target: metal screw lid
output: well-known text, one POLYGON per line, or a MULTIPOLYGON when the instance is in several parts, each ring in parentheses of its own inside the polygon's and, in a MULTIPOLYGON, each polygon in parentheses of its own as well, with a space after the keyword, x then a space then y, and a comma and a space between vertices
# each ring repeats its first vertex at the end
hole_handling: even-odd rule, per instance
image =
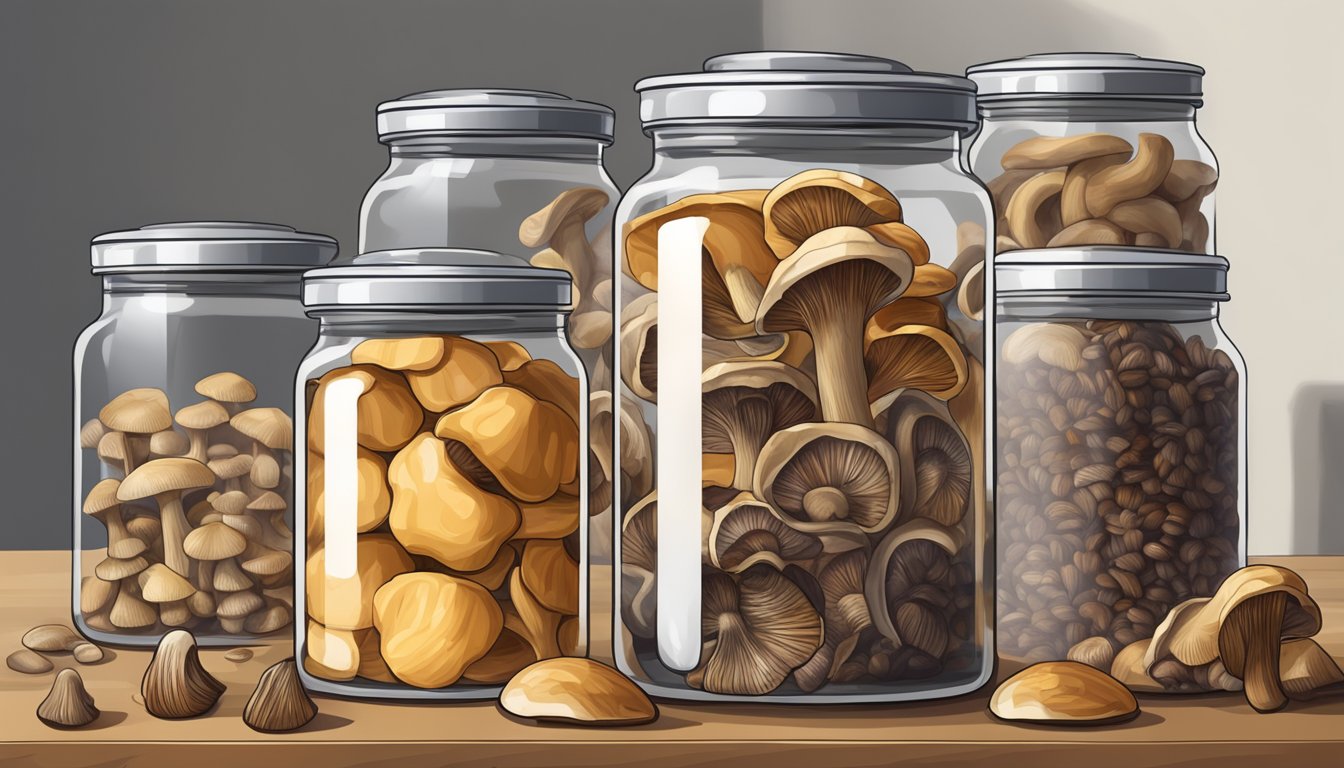
POLYGON ((414 249, 372 252, 356 256, 349 265, 312 270, 303 275, 303 301, 310 314, 339 311, 483 311, 567 311, 571 301, 571 276, 565 271, 532 267, 522 258, 489 251, 451 248, 443 249, 414 249))
POLYGON ((614 113, 612 109, 602 104, 576 100, 561 94, 543 91, 511 89, 444 89, 411 94, 377 105, 377 124, 379 142, 386 143, 414 137, 479 135, 507 135, 588 138, 610 145, 613 139, 614 113))
POLYGON ((1016 297, 1089 294, 1192 298, 1225 301, 1230 298, 1225 287, 1229 261, 1221 256, 1129 247, 1094 246, 1073 248, 1028 249, 1005 252, 995 256, 995 291, 1001 297, 1016 297))
POLYGON ((781 126, 927 126, 967 132, 975 127, 974 84, 960 76, 917 72, 899 61, 855 54, 787 51, 762 51, 721 55, 706 60, 702 72, 659 76, 640 80, 634 88, 641 94, 640 116, 646 133, 654 127, 682 124, 781 126))
POLYGON ((1202 78, 1206 70, 1194 64, 1168 60, 1146 58, 1130 53, 1078 53, 1034 54, 1020 58, 973 65, 967 69, 967 75, 978 87, 979 103, 1000 105, 1005 102, 1065 97, 1120 98, 1183 102, 1197 107, 1202 105, 1202 78))
POLYGON ((202 221, 154 224, 131 230, 109 232, 96 236, 91 242, 91 260, 94 274, 152 272, 299 272, 328 264, 337 253, 338 243, 328 235, 300 232, 289 226, 254 222, 202 221))

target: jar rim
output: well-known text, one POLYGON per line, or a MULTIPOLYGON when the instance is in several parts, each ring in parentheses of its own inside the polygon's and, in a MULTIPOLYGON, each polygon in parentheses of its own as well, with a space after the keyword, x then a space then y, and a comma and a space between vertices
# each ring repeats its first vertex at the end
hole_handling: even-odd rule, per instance
POLYGON ((577 100, 563 94, 547 91, 499 88, 433 90, 410 94, 378 104, 376 108, 378 140, 386 144, 414 137, 477 135, 481 136, 502 135, 568 137, 594 140, 609 145, 614 139, 614 110, 603 104, 577 100))
POLYGON ((136 229, 107 232, 94 237, 91 242, 92 274, 222 272, 300 272, 327 264, 336 256, 338 249, 337 240, 327 235, 299 231, 287 225, 223 220, 149 224, 136 229))
POLYGON ((1072 248, 1023 249, 1002 253, 995 257, 995 290, 1000 297, 1009 298, 1056 295, 1119 295, 1182 299, 1205 299, 1220 302, 1231 299, 1226 289, 1226 278, 1229 267, 1228 259, 1215 255, 1119 246, 1088 246, 1072 248))
POLYGON ((1132 53, 1072 52, 1066 53, 1033 54, 1018 58, 987 62, 968 67, 965 75, 977 85, 977 100, 982 105, 1003 105, 1057 98, 1084 97, 1099 99, 1136 99, 1183 102, 1198 107, 1203 105, 1202 79, 1206 70, 1192 63, 1143 57, 1132 53))

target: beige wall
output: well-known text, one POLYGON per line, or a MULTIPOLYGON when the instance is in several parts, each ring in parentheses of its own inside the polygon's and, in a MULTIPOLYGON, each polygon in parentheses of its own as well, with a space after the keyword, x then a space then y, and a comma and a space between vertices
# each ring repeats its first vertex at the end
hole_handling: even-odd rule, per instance
POLYGON ((960 72, 970 63, 1042 51, 1119 50, 1198 63, 1208 70, 1199 127, 1221 162, 1217 227, 1219 250, 1231 260, 1230 287, 1234 300, 1224 310, 1224 326, 1246 357, 1250 373, 1250 553, 1259 554, 1344 553, 1344 314, 1339 299, 1344 271, 1344 249, 1335 233, 1344 222, 1339 186, 1344 167, 1336 131, 1344 121, 1343 2, 1223 0, 1044 0, 932 2, 765 0, 764 39, 767 47, 855 51, 898 58, 919 69, 960 72))

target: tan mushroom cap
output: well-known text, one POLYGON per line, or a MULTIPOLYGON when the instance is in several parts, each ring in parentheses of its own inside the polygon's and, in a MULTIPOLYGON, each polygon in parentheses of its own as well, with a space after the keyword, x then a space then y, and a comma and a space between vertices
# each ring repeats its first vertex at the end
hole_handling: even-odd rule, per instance
POLYGON ((520 526, 513 536, 513 540, 546 539, 562 539, 577 530, 581 517, 579 498, 574 495, 566 494, 561 492, 543 501, 534 503, 522 502, 518 504, 521 518, 520 526))
POLYGON ((248 507, 250 500, 246 492, 240 491, 228 491, 219 494, 213 499, 208 502, 213 508, 222 514, 233 516, 239 515, 248 507))
POLYGON ((216 476, 206 465, 191 459, 174 457, 156 459, 138 467, 120 483, 117 493, 118 500, 126 502, 152 497, 161 494, 210 487, 215 483, 216 476))
POLYGON ((709 561, 719 569, 734 573, 741 572, 758 563, 767 563, 782 571, 790 563, 811 559, 821 554, 823 546, 818 539, 789 526, 767 505, 760 502, 745 491, 728 504, 714 512, 709 538, 709 561))
POLYGON ((495 354, 501 371, 506 372, 514 370, 532 359, 531 355, 523 345, 515 341, 507 340, 498 340, 481 342, 495 354))
POLYGON ((252 402, 256 397, 256 389, 252 383, 237 373, 227 371, 210 375, 197 382, 194 389, 199 394, 217 401, 229 403, 243 403, 252 402))
POLYGON ((133 590, 123 585, 117 596, 109 615, 109 619, 115 627, 123 629, 137 629, 154 625, 159 618, 157 609, 139 596, 138 590, 133 590))
POLYGON ((306 607, 312 619, 334 629, 358 630, 373 626, 373 598, 377 590, 395 576, 415 570, 415 563, 393 536, 387 534, 371 533, 356 537, 356 571, 353 575, 329 574, 324 548, 312 549, 306 564, 306 607))
POLYGON ((291 555, 284 551, 266 548, 265 551, 257 553, 241 563, 241 569, 248 573, 261 576, 272 576, 285 572, 292 564, 293 560, 291 555))
POLYGON ((253 588, 255 584, 240 568, 234 558, 228 558, 217 562, 211 578, 211 585, 216 592, 235 592, 253 588))
POLYGON ((961 392, 968 379, 966 356, 955 339, 943 330, 926 325, 904 324, 883 335, 866 340, 864 360, 868 376, 868 396, 874 416, 883 413, 903 388, 915 389, 923 391, 941 400, 948 400, 961 392))
POLYGON ((765 197, 762 204, 765 226, 764 238, 779 259, 786 258, 807 239, 820 232, 833 227, 863 227, 902 221, 901 205, 890 192, 872 180, 855 173, 825 169, 814 169, 799 173, 777 184, 765 197))
POLYGON ((896 395, 889 410, 889 432, 891 441, 900 457, 901 518, 925 517, 943 525, 957 525, 972 505, 975 464, 970 445, 953 418, 947 405, 933 396, 917 389, 905 389, 896 395))
POLYGON ((265 607, 265 601, 259 594, 253 591, 243 590, 230 593, 219 599, 215 613, 221 618, 241 619, 265 607))
POLYGON ((928 298, 938 296, 947 292, 956 287, 958 278, 951 270, 933 263, 928 263, 915 266, 909 289, 903 295, 913 298, 928 298))
POLYGON ((620 352, 621 381, 637 396, 649 402, 657 402, 657 332, 658 326, 657 293, 649 293, 638 297, 627 304, 621 313, 620 352))
POLYGON ((188 580, 161 563, 155 563, 140 573, 137 578, 138 583, 141 588, 141 595, 144 600, 154 603, 168 603, 186 599, 197 591, 188 580))
POLYGON ((605 726, 636 725, 653 721, 657 716, 658 710, 645 693, 616 669, 587 658, 558 658, 537 662, 519 672, 500 692, 499 706, 512 715, 547 722, 605 726))
POLYGON ((214 561, 235 557, 243 553, 247 546, 247 540, 241 533, 220 522, 209 522, 187 534, 183 546, 186 553, 197 560, 214 561))
POLYGON ((181 433, 171 429, 155 432, 150 437, 149 447, 152 455, 172 457, 180 456, 186 453, 189 447, 189 439, 181 433))
POLYGON ((134 469, 134 453, 126 437, 125 433, 113 431, 104 434, 100 439, 96 448, 96 452, 99 458, 110 463, 119 462, 124 467, 129 466, 134 469))
POLYGON ((731 486, 742 489, 750 488, 760 450, 771 435, 783 429, 814 420, 818 410, 816 389, 810 377, 793 367, 770 361, 743 361, 713 364, 702 375, 702 399, 703 405, 702 450, 714 453, 732 453, 735 457, 735 476, 731 486))
POLYGON ((212 400, 207 400, 202 402, 186 406, 178 410, 175 415, 177 423, 183 427, 189 429, 205 430, 219 426, 229 421, 229 415, 227 411, 219 402, 212 400))
POLYGON ((246 505, 246 509, 257 511, 274 511, 287 509, 287 502, 283 497, 272 491, 264 491, 246 505))
POLYGON ((1132 693, 1112 677, 1085 664, 1071 661, 1055 661, 1035 664, 1010 677, 995 690, 990 699, 989 708, 995 716, 1005 720, 1057 724, 1079 724, 1090 725, 1128 721, 1139 715, 1139 706, 1132 693))
POLYGON ((139 573, 147 568, 149 564, 148 560, 141 555, 130 558, 117 558, 109 557, 98 563, 95 567, 95 576, 105 581, 117 581, 139 573))
POLYGON ((115 397, 100 410, 99 419, 108 429, 121 432, 140 434, 150 434, 170 428, 172 423, 168 400, 163 391, 155 388, 139 388, 129 390, 115 397))
POLYGON ((407 371, 425 371, 439 365, 444 355, 445 349, 444 338, 437 336, 419 336, 396 338, 370 338, 359 343, 351 354, 351 363, 375 365, 392 370, 407 371))
POLYGON ((469 666, 489 653, 503 628, 503 614, 498 604, 488 591, 471 581, 435 573, 410 573, 396 576, 378 590, 374 598, 374 623, 379 633, 382 658, 400 681, 421 688, 440 688, 457 682, 469 666), (427 614, 426 606, 434 609, 427 614))
POLYGON ((341 367, 328 372, 322 376, 314 393, 308 419, 308 448, 322 454, 325 442, 325 408, 331 386, 337 382, 354 381, 363 389, 357 397, 354 417, 357 427, 358 441, 360 445, 375 451, 397 451, 416 435, 423 421, 423 412, 405 377, 398 373, 385 370, 376 366, 360 365, 341 367))
POLYGON ((119 507, 120 503, 117 495, 121 481, 114 478, 105 478, 94 485, 83 503, 82 510, 84 514, 97 515, 110 509, 119 507))
POLYGON ((101 439, 105 436, 107 429, 97 418, 87 420, 81 427, 79 434, 79 442, 82 449, 92 449, 96 448, 101 439))
POLYGON ((522 389, 540 400, 548 402, 559 407, 577 424, 579 420, 579 383, 578 378, 568 373, 552 360, 532 360, 511 371, 503 372, 504 383, 522 389))
POLYGON ((209 460, 206 465, 209 470, 221 480, 229 480, 248 475, 255 461, 251 454, 237 454, 229 457, 209 460))
POLYGON ((274 450, 291 450, 293 446, 293 423, 289 416, 283 411, 277 408, 266 407, 244 410, 231 418, 230 425, 239 432, 274 450))
POLYGON ((427 411, 439 413, 469 402, 489 387, 502 383, 503 379, 497 357, 489 348, 477 342, 460 337, 449 336, 444 338, 445 349, 440 364, 423 371, 406 371, 405 376, 413 393, 427 411))

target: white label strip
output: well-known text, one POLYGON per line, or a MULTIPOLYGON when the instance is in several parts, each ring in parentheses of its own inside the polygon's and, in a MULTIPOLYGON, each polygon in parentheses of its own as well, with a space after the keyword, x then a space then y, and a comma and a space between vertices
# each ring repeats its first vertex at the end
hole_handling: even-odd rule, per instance
POLYGON ((706 217, 690 217, 662 224, 658 233, 658 322, 663 331, 659 333, 657 360, 658 381, 657 466, 658 493, 656 574, 657 594, 657 639, 660 658, 666 667, 684 673, 698 666, 701 654, 702 424, 701 383, 702 361, 702 292, 701 269, 702 238, 710 223, 706 217))
POLYGON ((346 580, 355 578, 358 566, 356 549, 359 490, 357 416, 358 399, 364 392, 364 383, 358 377, 341 377, 328 382, 324 389, 324 446, 324 528, 325 578, 346 580))

